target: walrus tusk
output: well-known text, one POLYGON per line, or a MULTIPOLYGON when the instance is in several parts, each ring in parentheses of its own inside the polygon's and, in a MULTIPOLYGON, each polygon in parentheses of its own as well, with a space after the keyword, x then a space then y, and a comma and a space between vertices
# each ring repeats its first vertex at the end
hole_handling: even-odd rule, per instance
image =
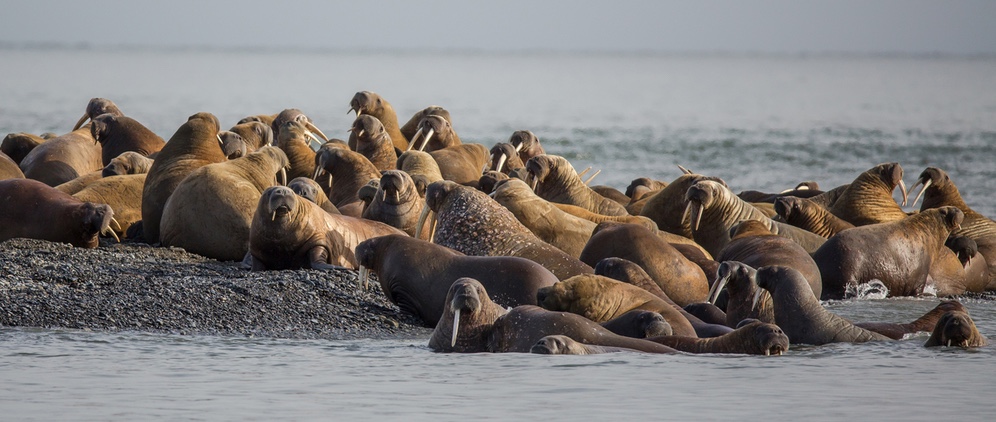
POLYGON ((361 129, 357 134, 357 137, 363 136, 365 132, 365 129, 361 129))
POLYGON ((287 175, 286 170, 285 168, 281 168, 279 174, 278 184, 282 186, 286 186, 287 184, 287 175))
POLYGON ((357 290, 367 290, 367 278, 369 275, 369 270, 365 266, 361 265, 359 267, 359 274, 357 282, 357 290))
POLYGON ((357 115, 358 116, 361 112, 357 109, 352 108, 354 107, 350 107, 347 111, 347 115, 351 112, 355 112, 357 115))
MULTIPOLYGON (((120 238, 117 235, 113 229, 111 229, 109 223, 108 226, 102 229, 101 232, 102 235, 108 235, 108 234, 112 237, 119 243, 121 242, 120 238)), ((112 217, 111 218, 112 222, 118 223, 112 217)))
POLYGON ((502 152, 497 165, 495 171, 500 172, 506 161, 508 157, 502 152))
POLYGON ((586 185, 588 185, 596 176, 600 174, 602 170, 600 169, 599 169, 583 183, 586 185))
POLYGON ((276 216, 277 212, 275 211, 273 211, 271 219, 271 221, 275 221, 276 216))
POLYGON ((683 223, 687 219, 689 220, 691 229, 694 230, 698 230, 700 224, 702 211, 701 209, 701 205, 690 200, 686 207, 681 220, 683 223))
POLYGON ((99 142, 99 134, 98 134, 94 136, 94 141, 95 139, 94 145, 98 144, 99 142))
POLYGON ((720 293, 727 283, 729 278, 729 274, 728 274, 722 278, 716 280, 716 281, 711 288, 707 297, 707 303, 715 304, 716 299, 717 300, 720 293))
POLYGON ((77 130, 81 127, 82 127, 85 122, 89 119, 88 115, 85 112, 83 115, 78 121, 73 128, 73 131, 77 130))
POLYGON ((920 190, 918 194, 915 198, 912 204, 912 207, 915 208, 917 203, 920 199, 926 190, 932 183, 932 179, 929 178, 928 177, 924 183, 921 177, 911 188, 911 190, 915 189, 916 187, 922 183, 923 185, 922 189, 920 190))
POLYGON ((412 149, 415 144, 415 143, 419 137, 422 133, 422 128, 419 128, 409 143, 408 147, 406 151, 408 151, 412 150, 412 149))
POLYGON ((324 170, 322 167, 318 166, 317 165, 312 179, 316 181, 318 181, 318 177, 322 174, 319 174, 324 170))
POLYGON ((219 132, 216 136, 219 142, 219 145, 224 146, 224 143, 219 132))
POLYGON ((431 210, 427 204, 423 208, 421 212, 417 221, 416 227, 415 238, 420 239, 423 228, 428 215, 431 210))
POLYGON ((906 206, 908 201, 908 193, 905 184, 900 178, 899 185, 902 195, 903 200, 902 201, 902 206, 906 206))
POLYGON ((963 266, 963 268, 967 270, 971 263, 973 257, 968 255, 965 263, 963 266))
POLYGON ((538 180, 535 176, 530 173, 527 178, 531 179, 530 180, 530 184, 531 190, 535 193, 536 190, 538 185, 538 180))
POLYGON ((436 232, 438 220, 437 219, 435 214, 434 212, 432 218, 430 221, 430 229, 429 242, 432 243, 434 242, 435 232, 436 232))
POLYGON ((758 287, 758 289, 756 290, 752 300, 751 311, 755 310, 762 294, 763 293, 765 292, 765 289, 758 287))
POLYGON ((578 172, 578 177, 581 178, 585 175, 591 170, 591 166, 589 166, 584 169, 584 170, 579 173, 578 172))
POLYGON ((951 347, 952 343, 952 341, 950 338, 947 343, 947 347, 951 347))
POLYGON ((329 173, 328 176, 328 183, 327 183, 330 188, 330 190, 332 185, 333 179, 331 173, 329 173))
MULTIPOLYGON (((306 122, 306 128, 312 132, 317 133, 320 138, 324 140, 324 142, 328 142, 330 140, 329 139, 317 126, 310 122, 306 122)), ((320 145, 323 142, 319 142, 320 145)), ((311 135, 314 136, 314 134, 311 135)))
MULTIPOLYGON (((456 342, 458 334, 459 321, 460 317, 460 310, 458 307, 454 312, 454 322, 452 332, 451 343, 451 347, 455 347, 456 342)), ((949 342, 950 344, 950 339, 949 342)))
POLYGON ((419 151, 424 151, 427 145, 434 133, 434 129, 430 128, 424 138, 422 145, 419 149, 419 151))
POLYGON ((117 230, 121 230, 122 227, 118 221, 112 216, 111 219, 111 223, 113 223, 117 229, 117 230))
POLYGON ((677 166, 682 173, 685 174, 693 174, 693 172, 691 171, 679 164, 677 166))
POLYGON ((520 152, 521 148, 522 150, 523 142, 522 144, 521 142, 514 146, 514 150, 517 152, 520 152))

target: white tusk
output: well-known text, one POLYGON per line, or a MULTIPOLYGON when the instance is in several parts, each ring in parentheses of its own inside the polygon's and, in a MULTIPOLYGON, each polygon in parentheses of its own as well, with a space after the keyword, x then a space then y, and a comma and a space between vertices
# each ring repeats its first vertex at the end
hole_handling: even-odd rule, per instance
POLYGON ((728 273, 725 277, 716 280, 709 292, 707 299, 707 303, 715 304, 721 291, 725 286, 728 282, 730 275, 728 273))
POLYGON ((693 172, 684 167, 680 165, 677 165, 677 166, 682 173, 685 174, 693 174, 693 172))
POLYGON ((764 294, 764 289, 759 287, 758 287, 753 297, 752 302, 751 311, 755 310, 762 294, 763 292, 764 294))
POLYGON ((530 185, 532 192, 533 190, 534 194, 538 186, 538 179, 534 176, 530 174, 531 181, 531 185, 530 185))
POLYGON ((693 203, 689 202, 688 203, 685 208, 682 216, 681 221, 683 223, 688 220, 689 215, 692 204, 693 203))
MULTIPOLYGON (((917 203, 921 198, 925 192, 928 187, 932 184, 932 179, 928 179, 923 183, 923 187, 915 198, 912 204, 912 207, 915 208, 917 203)), ((920 185, 920 181, 919 180, 913 187, 915 190, 915 188, 919 183, 920 185)))
POLYGON ((424 140, 421 147, 420 146, 419 151, 424 151, 427 145, 434 133, 434 129, 430 128, 426 135, 425 134, 424 140))
POLYGON ((903 200, 902 201, 902 206, 906 206, 908 201, 908 193, 905 185, 904 183, 900 178, 899 185, 899 186, 901 190, 903 200))
POLYGON ((275 211, 273 211, 271 219, 271 221, 275 221, 276 216, 277 212, 275 211))
POLYGON ((305 133, 309 136, 308 143, 310 149, 311 147, 314 151, 318 152, 316 151, 321 147, 322 143, 322 141, 313 133, 309 131, 305 133), (318 144, 318 148, 312 148, 312 141, 313 141, 318 144))
POLYGON ((952 341, 950 338, 947 343, 947 347, 951 347, 952 343, 952 341))
POLYGON ((578 173, 578 177, 581 178, 585 175, 591 170, 591 166, 589 166, 582 171, 583 172, 578 173))
MULTIPOLYGON (((329 139, 317 126, 310 122, 309 121, 306 125, 309 131, 317 133, 320 138, 324 140, 325 143, 329 141, 329 139)), ((319 141, 320 146, 323 142, 319 141)))
POLYGON ((286 169, 282 168, 280 170, 280 179, 282 179, 278 181, 278 184, 285 186, 287 185, 287 176, 286 169))
POLYGON ((365 131, 366 130, 362 129, 357 133, 357 137, 360 137, 364 135, 365 131))
POLYGON ((451 347, 455 347, 456 340, 457 340, 459 324, 460 314, 460 310, 459 308, 454 311, 454 322, 452 332, 451 347))
POLYGON ((427 203, 423 208, 419 216, 416 226, 415 238, 421 239, 421 235, 423 231, 424 224, 427 218, 429 212, 431 211, 427 203))
POLYGON ((422 128, 419 128, 409 143, 407 150, 411 150, 419 137, 422 133, 422 128))
POLYGON ((112 237, 119 243, 121 242, 120 239, 114 231, 114 230, 109 227, 103 230, 101 234, 107 235, 108 234, 112 237))
POLYGON ((359 274, 357 282, 357 288, 360 290, 367 290, 367 278, 369 275, 369 269, 362 265, 359 265, 359 274))
POLYGON ((523 143, 520 142, 520 143, 515 146, 514 149, 516 152, 520 152, 521 148, 522 150, 523 143))
POLYGON ((600 174, 602 170, 598 170, 583 183, 586 185, 588 185, 596 176, 600 174))
POLYGON ((501 172, 502 167, 503 167, 508 157, 503 153, 499 159, 497 167, 495 171, 501 172))
POLYGON ((432 218, 430 221, 430 235, 429 242, 432 243, 434 242, 434 239, 438 221, 437 217, 434 212, 432 218))
POLYGON ((219 142, 219 144, 223 146, 224 144, 219 132, 216 136, 219 142))

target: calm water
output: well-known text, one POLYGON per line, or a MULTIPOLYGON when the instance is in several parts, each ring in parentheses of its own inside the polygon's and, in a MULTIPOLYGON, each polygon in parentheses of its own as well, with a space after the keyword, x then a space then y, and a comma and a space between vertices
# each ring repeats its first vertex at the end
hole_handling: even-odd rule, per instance
MULTIPOLYGON (((273 113, 292 106, 304 110, 328 135, 344 137, 352 119, 345 114, 353 92, 375 90, 393 103, 402 120, 430 103, 449 108, 461 138, 490 146, 518 129, 530 129, 540 137, 548 152, 567 156, 579 169, 590 165, 604 171, 595 182, 622 188, 635 177, 646 176, 669 180, 678 175, 675 164, 725 178, 734 189, 782 190, 806 179, 828 188, 850 181, 860 172, 881 162, 900 161, 909 186, 926 165, 947 169, 971 207, 989 216, 996 215, 996 197, 991 193, 996 175, 996 59, 844 57, 784 57, 579 55, 268 53, 181 51, 0 51, 0 132, 67 132, 92 96, 106 97, 166 139, 193 112, 211 111, 227 126, 248 114, 273 113)), ((975 351, 922 349, 923 336, 895 343, 796 348, 781 358, 617 354, 582 357, 552 357, 521 355, 437 355, 426 350, 426 339, 387 341, 300 341, 15 329, 0 329, 0 414, 16 420, 91 419, 353 419, 364 417, 427 419, 484 418, 616 419, 619 415, 717 419, 831 417, 839 419, 993 419, 987 393, 996 385, 992 346, 975 351)), ((847 301, 829 304, 832 310, 855 320, 910 321, 933 306, 936 299, 847 301)), ((996 339, 996 302, 972 299, 965 301, 983 334, 996 339)))

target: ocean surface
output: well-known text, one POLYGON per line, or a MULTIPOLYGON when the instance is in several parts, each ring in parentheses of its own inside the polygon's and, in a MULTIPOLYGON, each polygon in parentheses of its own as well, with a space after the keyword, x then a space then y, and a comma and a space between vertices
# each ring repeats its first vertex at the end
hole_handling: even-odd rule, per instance
MULTIPOLYGON (((946 169, 971 207, 992 218, 996 208, 996 58, 816 55, 624 54, 398 53, 104 49, 0 49, 0 132, 68 133, 91 97, 104 97, 166 139, 194 112, 210 111, 227 127, 245 116, 299 107, 329 136, 345 138, 352 119, 347 104, 357 90, 376 91, 393 104, 402 122, 431 103, 448 108, 462 140, 491 146, 523 128, 535 132, 549 153, 566 156, 579 169, 603 170, 593 183, 623 188, 637 176, 671 180, 680 174, 675 164, 725 179, 734 190, 779 191, 811 179, 827 190, 882 162, 900 162, 909 187, 927 165, 946 169)), ((166 419, 218 420, 493 419, 617 420, 621 417, 718 420, 792 419, 925 420, 992 420, 996 413, 989 396, 996 384, 995 346, 974 350, 922 349, 926 334, 898 342, 794 348, 781 357, 614 354, 593 356, 443 355, 429 352, 426 339, 317 341, 111 333, 0 327, 0 414, 6 420, 111 420, 166 419)), ((847 300, 827 304, 830 310, 857 321, 910 321, 936 305, 936 298, 847 300)), ((963 297, 982 334, 996 339, 996 301, 963 297)))

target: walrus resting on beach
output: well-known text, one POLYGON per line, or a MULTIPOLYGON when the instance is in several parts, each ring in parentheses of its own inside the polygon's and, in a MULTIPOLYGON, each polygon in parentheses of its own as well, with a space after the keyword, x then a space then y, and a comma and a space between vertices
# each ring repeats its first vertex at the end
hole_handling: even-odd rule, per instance
POLYGON ((0 241, 19 237, 69 243, 78 247, 94 248, 98 246, 98 234, 109 232, 113 217, 113 211, 108 205, 84 202, 38 181, 30 179, 9 179, 0 181, 0 241))
POLYGON ((102 152, 102 165, 106 166, 116 157, 127 151, 133 151, 147 157, 161 150, 165 143, 163 139, 154 133, 139 122, 127 116, 116 116, 112 114, 104 114, 93 118, 90 125, 91 135, 95 141, 100 143, 102 152))
POLYGON ((85 126, 74 131, 46 141, 34 148, 24 157, 19 166, 26 178, 38 180, 50 186, 55 186, 72 180, 82 175, 100 170, 104 165, 101 161, 101 149, 92 138, 89 127, 85 126))

